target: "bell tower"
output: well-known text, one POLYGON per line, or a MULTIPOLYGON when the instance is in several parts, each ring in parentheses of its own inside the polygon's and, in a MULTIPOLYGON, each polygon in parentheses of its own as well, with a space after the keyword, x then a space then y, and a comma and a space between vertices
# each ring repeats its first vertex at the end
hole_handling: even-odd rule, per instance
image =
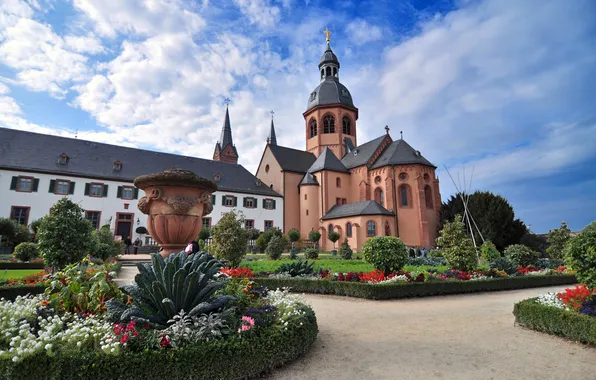
POLYGON ((340 63, 330 46, 330 30, 325 30, 327 46, 318 66, 320 77, 320 83, 309 96, 307 108, 303 114, 306 124, 305 132, 306 138, 306 150, 317 156, 327 147, 340 159, 347 153, 347 146, 357 146, 356 133, 356 122, 358 118, 358 109, 354 106, 350 92, 339 80, 340 63))

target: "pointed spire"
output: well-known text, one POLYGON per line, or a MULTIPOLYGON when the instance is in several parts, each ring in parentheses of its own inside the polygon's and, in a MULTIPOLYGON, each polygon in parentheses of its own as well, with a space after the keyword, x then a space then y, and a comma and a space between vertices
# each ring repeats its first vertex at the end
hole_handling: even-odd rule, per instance
POLYGON ((224 123, 222 129, 220 138, 219 142, 221 149, 222 149, 229 145, 233 145, 231 126, 229 115, 228 106, 229 99, 226 99, 226 111, 224 123))
POLYGON ((274 111, 272 111, 270 112, 272 116, 271 119, 271 123, 269 135, 267 139, 268 143, 271 145, 277 145, 276 135, 275 133, 274 122, 273 117, 274 111))

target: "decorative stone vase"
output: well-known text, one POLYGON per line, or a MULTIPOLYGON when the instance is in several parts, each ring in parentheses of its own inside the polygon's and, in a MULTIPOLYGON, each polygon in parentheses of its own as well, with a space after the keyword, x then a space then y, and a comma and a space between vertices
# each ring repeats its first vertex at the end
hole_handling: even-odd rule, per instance
POLYGON ((212 193, 217 190, 217 186, 214 182, 201 177, 190 171, 178 169, 170 169, 163 172, 139 176, 134 179, 134 185, 144 191, 146 195, 139 200, 138 207, 141 212, 148 215, 147 228, 151 236, 163 249, 161 254, 164 258, 171 254, 184 250, 189 242, 196 239, 202 226, 202 217, 211 213, 213 207, 212 202, 212 193))

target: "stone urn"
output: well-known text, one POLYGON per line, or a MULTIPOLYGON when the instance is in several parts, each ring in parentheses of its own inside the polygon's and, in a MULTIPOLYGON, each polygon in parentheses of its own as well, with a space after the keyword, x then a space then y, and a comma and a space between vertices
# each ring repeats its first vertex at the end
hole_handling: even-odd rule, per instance
POLYGON ((217 190, 217 186, 214 182, 201 177, 190 171, 178 169, 170 169, 163 172, 139 176, 134 179, 134 185, 144 191, 146 195, 139 200, 138 207, 141 212, 148 215, 147 228, 151 236, 163 249, 161 254, 164 258, 171 254, 184 250, 189 242, 196 239, 202 226, 202 217, 211 213, 213 207, 212 202, 212 193, 217 190))

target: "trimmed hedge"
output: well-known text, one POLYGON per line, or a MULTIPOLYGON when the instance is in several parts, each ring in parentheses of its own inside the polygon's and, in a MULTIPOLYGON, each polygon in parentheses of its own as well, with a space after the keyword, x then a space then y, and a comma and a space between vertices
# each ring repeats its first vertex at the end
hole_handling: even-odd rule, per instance
POLYGON ((29 294, 34 295, 40 294, 44 292, 45 288, 43 284, 38 285, 30 286, 0 286, 0 298, 2 298, 13 301, 19 296, 25 296, 29 294))
POLYGON ((513 312, 516 323, 523 327, 553 335, 564 337, 568 339, 596 346, 596 318, 581 314, 568 311, 554 307, 540 304, 533 299, 528 299, 515 304, 513 312))
POLYGON ((52 357, 42 354, 31 356, 15 363, 5 359, 0 361, 0 378, 13 380, 30 379, 42 380, 107 379, 137 380, 154 379, 180 380, 185 379, 241 379, 253 377, 271 370, 295 359, 305 353, 315 341, 318 333, 316 318, 312 309, 307 308, 302 327, 286 331, 275 329, 263 330, 258 336, 239 337, 224 341, 206 342, 182 349, 153 351, 115 355, 107 355, 102 352, 87 350, 65 353, 58 353, 52 357))
POLYGON ((258 278, 252 279, 258 284, 273 289, 288 287, 294 292, 330 294, 370 299, 392 299, 443 295, 520 289, 537 287, 573 284, 577 282, 574 275, 547 275, 545 276, 529 276, 467 281, 444 281, 417 283, 370 284, 361 282, 342 282, 326 280, 316 280, 304 278, 258 278))
POLYGON ((15 262, 0 262, 0 270, 4 270, 6 269, 11 270, 16 269, 14 270, 36 269, 44 270, 44 264, 43 262, 37 263, 15 262))

